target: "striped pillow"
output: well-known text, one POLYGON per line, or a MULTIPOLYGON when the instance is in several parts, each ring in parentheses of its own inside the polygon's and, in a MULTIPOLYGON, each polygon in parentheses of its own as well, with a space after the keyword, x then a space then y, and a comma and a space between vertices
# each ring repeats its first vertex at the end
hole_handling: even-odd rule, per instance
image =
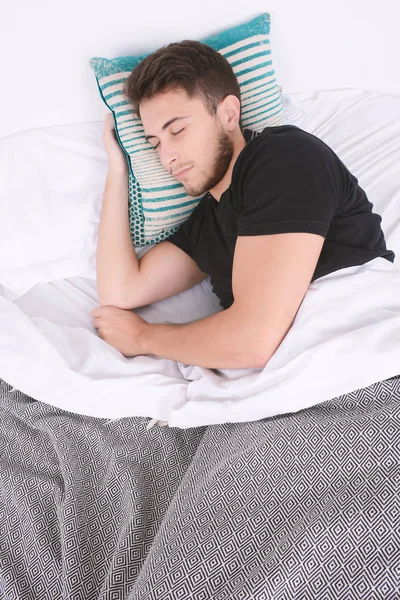
MULTIPOLYGON (((93 57, 89 62, 95 74, 102 99, 113 113, 117 137, 128 158, 129 172, 129 217, 132 240, 135 246, 145 246, 168 239, 190 215, 201 199, 187 194, 182 184, 162 167, 157 152, 150 143, 145 140, 141 120, 133 114, 132 106, 122 93, 124 81, 145 56, 110 58, 93 57)), ((212 37, 201 41, 218 51, 227 59, 238 79, 241 92, 241 127, 260 131, 266 127, 284 124, 281 96, 272 64, 269 34, 270 30, 270 14, 264 13, 250 21, 224 31, 212 37)))

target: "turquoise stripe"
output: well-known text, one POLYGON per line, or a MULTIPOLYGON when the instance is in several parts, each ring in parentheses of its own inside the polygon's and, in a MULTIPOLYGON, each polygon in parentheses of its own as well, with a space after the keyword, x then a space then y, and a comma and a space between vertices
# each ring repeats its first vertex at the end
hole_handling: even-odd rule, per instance
POLYGON ((127 124, 122 126, 118 126, 119 131, 127 130, 128 129, 132 129, 134 134, 136 135, 140 135, 140 137, 143 137, 143 128, 141 124, 134 120, 131 122, 127 122, 127 124))
POLYGON ((132 115, 132 110, 127 110, 129 111, 120 111, 115 113, 117 117, 128 115, 132 115))
MULTIPOLYGON (((168 200, 176 200, 184 198, 187 198, 187 192, 182 192, 184 193, 180 193, 172 195, 168 195, 168 200)), ((146 198, 146 202, 150 202, 155 203, 163 202, 167 201, 165 195, 164 197, 156 198, 146 198)), ((147 193, 154 193, 163 191, 164 188, 160 187, 160 188, 149 189, 143 190, 145 189, 141 188, 142 192, 142 194, 147 193)), ((175 187, 178 189, 182 187, 181 185, 175 187)))
POLYGON ((114 98, 118 98, 122 95, 119 93, 113 93, 105 96, 105 100, 110 104, 112 104, 114 98))
MULTIPOLYGON (((274 88, 278 88, 277 84, 276 83, 276 78, 272 80, 267 84, 264 82, 260 85, 253 87, 252 85, 250 90, 243 90, 243 96, 245 93, 248 94, 248 98, 252 97, 270 90, 274 88), (260 92, 257 92, 257 94, 251 93, 250 95, 249 92, 254 92, 252 91, 258 90, 268 84, 273 84, 269 86, 271 87, 266 88, 260 92)), ((243 87, 246 87, 248 84, 248 82, 242 84, 243 87)))
MULTIPOLYGON (((148 193, 150 193, 165 190, 173 190, 177 189, 182 188, 182 185, 178 183, 173 183, 173 184, 162 186, 149 188, 145 188, 141 186, 142 191, 148 193)), ((188 195, 186 194, 182 194, 179 196, 175 196, 178 197, 182 197, 188 195)))
MULTIPOLYGON (((263 103, 263 106, 259 108, 263 108, 272 104, 275 104, 280 103, 280 98, 278 97, 266 103, 263 103)), ((242 116, 246 114, 250 113, 254 111, 254 109, 255 108, 244 111, 241 112, 242 116)), ((262 112, 268 112, 270 111, 272 107, 270 107, 270 108, 262 112)), ((260 113, 258 114, 262 114, 264 113, 260 113)))
POLYGON ((107 88, 120 83, 124 83, 126 79, 126 77, 118 79, 117 79, 113 81, 105 83, 102 83, 101 86, 103 90, 107 88))
MULTIPOLYGON (((245 108, 247 109, 248 107, 258 103, 260 102, 260 98, 258 98, 252 102, 250 102, 244 101, 242 104, 242 108, 244 104, 246 104, 245 108)), ((263 96, 262 100, 278 95, 278 99, 279 97, 279 91, 277 88, 276 91, 275 91, 271 94, 263 96)), ((263 95, 263 92, 260 92, 260 93, 256 95, 263 95)), ((242 109, 242 113, 243 115, 243 111, 242 109)))
POLYGON ((259 47, 263 45, 270 44, 270 42, 267 38, 266 40, 255 42, 248 44, 243 45, 236 49, 225 53, 222 50, 221 53, 226 58, 228 58, 237 54, 241 52, 245 51, 254 47, 259 47))
MULTIPOLYGON (((142 162, 140 166, 138 166, 136 170, 140 172, 140 177, 145 179, 152 178, 156 179, 156 181, 160 180, 159 188, 161 189, 163 186, 163 180, 167 180, 168 172, 163 169, 161 165, 157 165, 157 166, 150 169, 150 163, 144 163, 142 162)), ((158 189, 156 188, 148 188, 151 189, 158 189)))
POLYGON ((129 125, 122 127, 118 127, 118 128, 120 132, 126 130, 126 129, 130 129, 134 127, 134 124, 130 125, 129 125))
POLYGON ((135 137, 130 137, 123 142, 126 148, 128 148, 136 146, 140 143, 143 147, 140 149, 147 150, 154 150, 154 149, 149 143, 145 141, 144 136, 140 135, 135 137))
MULTIPOLYGON (((253 121, 246 127, 250 128, 258 123, 260 123, 265 122, 265 118, 255 121, 253 121)), ((268 118, 273 118, 271 117, 278 115, 276 114, 282 113, 283 115, 283 111, 281 107, 279 110, 274 113, 273 113, 270 115, 268 115, 268 118)), ((268 125, 265 126, 268 127, 268 125)))
MULTIPOLYGON (((268 113, 275 109, 275 107, 279 105, 280 103, 280 99, 278 99, 269 103, 270 104, 269 108, 260 112, 255 111, 254 117, 256 118, 260 115, 263 114, 268 113)), ((248 116, 247 119, 251 119, 252 118, 248 116)))
MULTIPOLYGON (((120 96, 123 95, 123 91, 121 90, 119 90, 107 95, 105 95, 105 99, 108 100, 116 96, 120 96)), ((126 104, 126 101, 125 102, 126 104)))
MULTIPOLYGON (((171 219, 167 219, 165 216, 157 217, 152 217, 146 214, 146 221, 153 224, 157 224, 159 222, 165 227, 171 228, 176 226, 176 221, 182 217, 182 222, 177 225, 178 229, 189 216, 190 216, 197 205, 190 208, 189 210, 177 212, 171 215, 171 219), (173 219, 173 223, 169 226, 167 222, 173 219)), ((157 233, 154 235, 158 235, 157 233)))
MULTIPOLYGON (((279 89, 277 85, 273 83, 273 85, 263 89, 260 91, 254 94, 249 95, 249 96, 241 101, 242 105, 246 104, 248 105, 252 104, 252 102, 248 104, 248 100, 255 98, 254 102, 259 102, 259 100, 258 96, 262 96, 266 93, 266 98, 276 94, 280 94, 279 89), (273 90, 272 94, 267 94, 269 91, 273 90)), ((264 86, 258 86, 257 89, 258 89, 264 86)))
MULTIPOLYGON (((147 208, 147 206, 143 206, 144 213, 148 212, 153 213, 171 211, 172 206, 162 207, 161 207, 153 209, 147 208)), ((177 206, 172 208, 184 208, 182 207, 193 205, 195 201, 192 201, 192 200, 178 205, 177 206)))
MULTIPOLYGON (((255 58, 266 56, 271 54, 270 50, 267 51, 263 50, 261 52, 249 55, 249 56, 241 58, 240 60, 233 62, 230 63, 232 67, 234 67, 238 65, 243 64, 252 60, 257 59, 255 58)), ((258 65, 253 69, 257 68, 261 68, 262 65, 258 65)), ((265 64, 271 64, 272 61, 269 62, 265 64)))
MULTIPOLYGON (((235 73, 237 77, 239 77, 245 74, 260 70, 263 68, 268 66, 272 64, 272 61, 268 61, 266 62, 247 69, 245 69, 236 73, 235 73)), ((262 76, 264 77, 267 75, 263 74, 262 76)), ((274 71, 270 72, 273 73, 273 72, 274 71)))
POLYGON ((149 159, 148 155, 140 158, 136 163, 139 171, 145 171, 147 175, 152 177, 154 176, 158 178, 160 177, 165 178, 168 174, 167 170, 162 167, 161 163, 154 164, 154 157, 151 159, 149 159))
MULTIPOLYGON (((187 211, 179 212, 173 214, 169 220, 165 216, 155 217, 146 216, 146 221, 149 225, 149 230, 151 226, 157 225, 165 231, 166 228, 171 229, 175 233, 179 228, 187 219, 191 214, 196 206, 187 211), (176 221, 178 221, 178 225, 176 225, 176 221)), ((160 235, 158 228, 153 233, 154 237, 160 235)), ((149 236, 150 232, 145 235, 149 236)))
MULTIPOLYGON (((144 147, 137 150, 129 150, 129 153, 130 155, 135 154, 139 152, 153 150, 153 148, 151 147, 144 147)), ((125 148, 125 144, 122 142, 124 146, 125 148)), ((128 151, 126 147, 125 149, 128 151)))
POLYGON ((270 75, 272 75, 274 74, 274 70, 268 72, 255 77, 246 81, 246 85, 248 85, 255 81, 259 81, 262 79, 264 79, 270 75))
POLYGON ((121 102, 114 103, 116 104, 110 102, 110 107, 111 105, 112 110, 114 110, 118 107, 122 106, 126 106, 129 104, 125 101, 121 101, 121 102))
POLYGON ((274 106, 272 106, 268 109, 258 113, 252 117, 250 115, 245 118, 246 119, 246 123, 251 123, 253 118, 254 119, 258 119, 261 117, 261 121, 265 121, 265 120, 269 119, 271 111, 275 110, 279 103, 275 103, 274 106), (263 118, 262 115, 263 115, 265 116, 263 118))
POLYGON ((139 142, 143 142, 144 146, 147 149, 154 149, 149 142, 146 141, 142 132, 138 131, 140 132, 132 132, 133 134, 128 137, 124 140, 124 144, 127 146, 132 144, 136 144, 139 142))

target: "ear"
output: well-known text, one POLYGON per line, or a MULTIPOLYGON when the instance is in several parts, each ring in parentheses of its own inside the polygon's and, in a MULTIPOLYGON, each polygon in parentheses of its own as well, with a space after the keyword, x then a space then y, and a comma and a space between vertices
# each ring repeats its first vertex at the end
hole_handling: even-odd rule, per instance
POLYGON ((237 126, 240 120, 240 110, 241 112, 240 100, 236 96, 232 95, 227 95, 224 99, 219 105, 217 111, 221 120, 225 127, 227 131, 233 131, 237 126))

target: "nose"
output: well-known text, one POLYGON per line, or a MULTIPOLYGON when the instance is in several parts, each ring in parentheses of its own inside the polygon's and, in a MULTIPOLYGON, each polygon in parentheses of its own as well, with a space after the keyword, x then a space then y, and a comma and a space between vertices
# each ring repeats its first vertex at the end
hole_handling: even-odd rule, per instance
POLYGON ((175 169, 174 165, 178 164, 178 156, 179 158, 178 152, 174 149, 172 145, 165 142, 161 146, 159 156, 161 163, 165 169, 171 173, 175 169))

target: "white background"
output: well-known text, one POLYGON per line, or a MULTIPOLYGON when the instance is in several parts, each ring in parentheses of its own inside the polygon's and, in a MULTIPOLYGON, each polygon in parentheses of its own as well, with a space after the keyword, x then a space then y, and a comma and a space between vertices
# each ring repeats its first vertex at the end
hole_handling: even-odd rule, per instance
POLYGON ((398 24, 400 20, 400 3, 395 0, 338 0, 332 1, 310 0, 201 0, 196 2, 185 0, 154 0, 142 2, 131 0, 71 0, 67 1, 41 0, 0 0, 1 93, 0 98, 0 137, 29 129, 72 123, 102 120, 107 110, 99 95, 89 59, 94 56, 113 57, 151 51, 172 41, 203 38, 250 19, 263 12, 271 14, 271 36, 274 64, 278 80, 285 93, 301 91, 340 88, 362 88, 400 95, 398 24))

